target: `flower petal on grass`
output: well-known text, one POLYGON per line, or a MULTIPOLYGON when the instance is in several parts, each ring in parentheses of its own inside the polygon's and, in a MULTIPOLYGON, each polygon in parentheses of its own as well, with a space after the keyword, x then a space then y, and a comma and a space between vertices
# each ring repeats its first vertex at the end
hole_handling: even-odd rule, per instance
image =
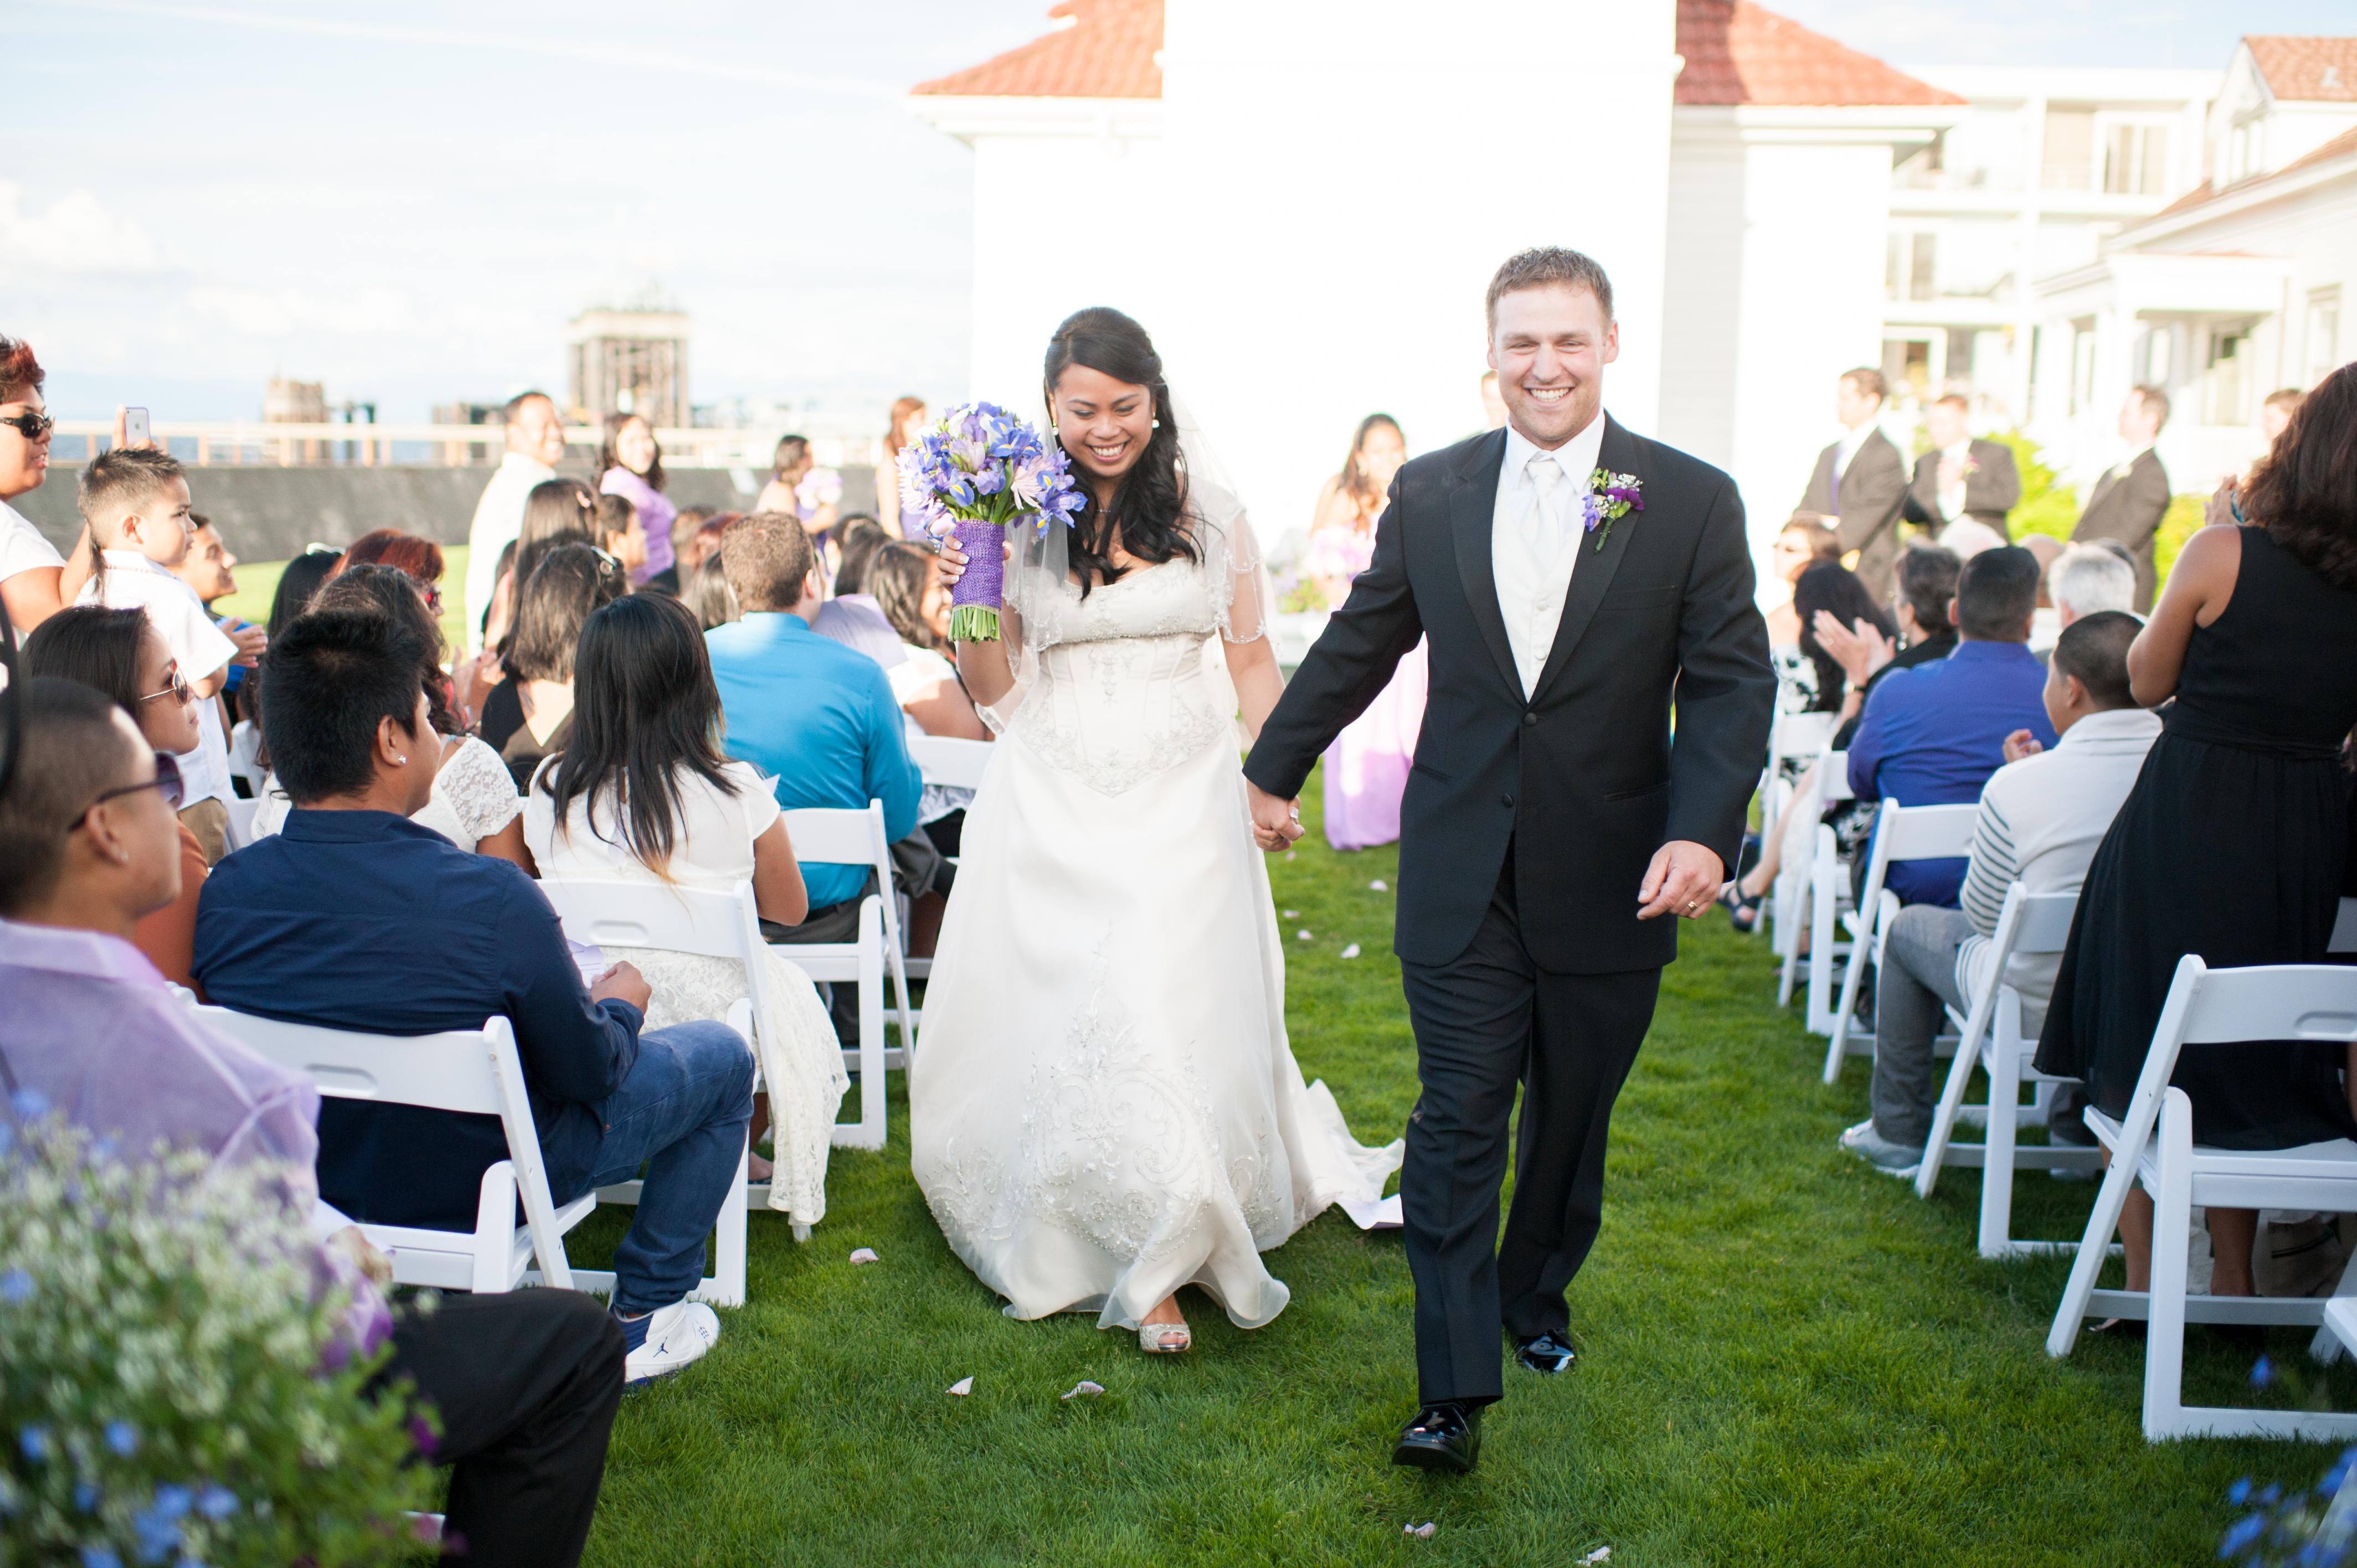
POLYGON ((1577 1560, 1577 1568, 1595 1568, 1598 1565, 1609 1562, 1612 1554, 1611 1548, 1608 1545, 1599 1548, 1577 1560))
POLYGON ((862 1247, 852 1250, 848 1260, 851 1264, 861 1265, 879 1262, 878 1256, 871 1248, 862 1247))
POLYGON ((971 1375, 950 1386, 947 1391, 951 1395, 964 1397, 970 1395, 974 1379, 971 1375))
POLYGON ((1437 1524, 1431 1520, 1419 1525, 1404 1525, 1404 1534, 1421 1539, 1430 1539, 1437 1532, 1437 1524))
POLYGON ((1379 892, 1388 891, 1387 884, 1383 879, 1376 879, 1370 882, 1368 890, 1379 892))
POLYGON ((1082 1380, 1069 1391, 1060 1396, 1061 1400, 1068 1402, 1079 1397, 1098 1395, 1106 1391, 1103 1386, 1090 1380, 1082 1380))
POLYGON ((1298 929, 1297 933, 1297 940, 1303 941, 1308 941, 1314 940, 1313 935, 1308 929, 1298 929))
POLYGON ((1340 952, 1339 956, 1344 960, 1354 959, 1361 955, 1361 946, 1354 942, 1346 946, 1340 952))

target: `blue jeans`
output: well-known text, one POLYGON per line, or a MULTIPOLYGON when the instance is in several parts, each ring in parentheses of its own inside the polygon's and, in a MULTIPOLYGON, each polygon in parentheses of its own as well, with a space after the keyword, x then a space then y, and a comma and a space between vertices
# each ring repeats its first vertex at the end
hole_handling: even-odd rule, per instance
POLYGON ((560 1205, 593 1188, 638 1179, 642 1162, 648 1166, 634 1222, 615 1253, 614 1307, 630 1316, 671 1305, 689 1294, 704 1275, 705 1239, 725 1202, 742 1201, 734 1183, 750 1118, 755 1060, 745 1040, 726 1025, 702 1020, 642 1034, 637 1061, 615 1093, 594 1107, 604 1133, 590 1156, 595 1174, 567 1185, 565 1173, 549 1173, 560 1205))

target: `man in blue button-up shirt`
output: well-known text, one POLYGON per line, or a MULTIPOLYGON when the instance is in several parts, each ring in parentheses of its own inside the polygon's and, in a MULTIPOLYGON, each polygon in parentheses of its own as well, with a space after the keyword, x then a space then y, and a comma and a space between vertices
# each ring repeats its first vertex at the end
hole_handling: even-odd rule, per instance
MULTIPOLYGON (((1905 807, 1976 802, 1988 778, 2005 763, 2004 739, 2024 728, 2048 748, 2058 743, 2041 698, 2047 672, 2027 648, 2040 576, 2036 557, 2025 549, 2010 546, 1981 552, 1965 564, 1951 609, 1961 640, 1948 658, 1895 672, 1875 684, 1847 752, 1850 786, 1859 800, 1892 800, 1905 807)), ((1968 862, 1960 857, 1891 863, 1885 884, 1904 903, 1954 907, 1968 862)))
MULTIPOLYGON (((721 545, 724 571, 744 613, 741 621, 712 629, 706 639, 724 712, 724 750, 772 774, 775 795, 782 808, 865 808, 871 799, 882 800, 888 838, 897 842, 915 831, 922 787, 921 773, 908 753, 903 717, 881 667, 868 656, 813 632, 809 624, 822 602, 811 542, 797 521, 780 514, 757 512, 730 526, 721 545)), ((832 907, 860 897, 867 874, 856 866, 805 864, 802 870, 813 920, 832 907)))

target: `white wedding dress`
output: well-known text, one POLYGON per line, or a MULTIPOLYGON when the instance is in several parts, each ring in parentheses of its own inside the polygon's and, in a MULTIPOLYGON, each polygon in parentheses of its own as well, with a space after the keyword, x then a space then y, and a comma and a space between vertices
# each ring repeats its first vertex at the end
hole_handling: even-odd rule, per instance
POLYGON ((1206 558, 1138 569, 1083 597, 1060 568, 1011 573, 1008 627, 1019 682, 988 715, 1002 737, 963 826, 962 867, 938 944, 910 1088, 913 1172, 952 1247, 1019 1319, 1086 1309, 1105 1327, 1132 1327, 1181 1284, 1200 1284, 1247 1329, 1275 1319, 1289 1295, 1260 1259, 1338 1198, 1377 1199, 1404 1146, 1361 1147, 1323 1083, 1304 1085, 1284 1023, 1284 958, 1266 871, 1251 836, 1229 682, 1206 654, 1214 636, 1259 637, 1259 561, 1241 510, 1207 486, 1193 531, 1206 558))

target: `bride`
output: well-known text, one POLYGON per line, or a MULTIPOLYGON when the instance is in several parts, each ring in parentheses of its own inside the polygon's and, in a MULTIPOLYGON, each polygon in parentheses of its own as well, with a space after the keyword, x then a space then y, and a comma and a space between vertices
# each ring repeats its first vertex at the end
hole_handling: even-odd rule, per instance
MULTIPOLYGON (((1191 1340, 1176 1293, 1198 1284, 1244 1329, 1273 1321, 1290 1295, 1260 1260, 1339 1197, 1376 1198, 1403 1148, 1358 1145, 1324 1083, 1305 1085, 1286 1042, 1281 940, 1248 812, 1231 713, 1255 736, 1283 684, 1266 631, 1265 576, 1248 521, 1192 431, 1182 432, 1151 339, 1128 316, 1101 307, 1072 315, 1053 334, 1044 365, 1049 418, 1087 496, 1073 522, 1011 547, 1000 642, 958 645, 959 671, 1002 740, 965 821, 959 886, 940 934, 910 1090, 913 1172, 951 1245, 1018 1319, 1094 1310, 1101 1326, 1135 1330, 1146 1352, 1184 1351, 1191 1340), (1216 635, 1228 678, 1207 654, 1216 635)), ((965 559, 945 544, 949 574, 965 559)))

